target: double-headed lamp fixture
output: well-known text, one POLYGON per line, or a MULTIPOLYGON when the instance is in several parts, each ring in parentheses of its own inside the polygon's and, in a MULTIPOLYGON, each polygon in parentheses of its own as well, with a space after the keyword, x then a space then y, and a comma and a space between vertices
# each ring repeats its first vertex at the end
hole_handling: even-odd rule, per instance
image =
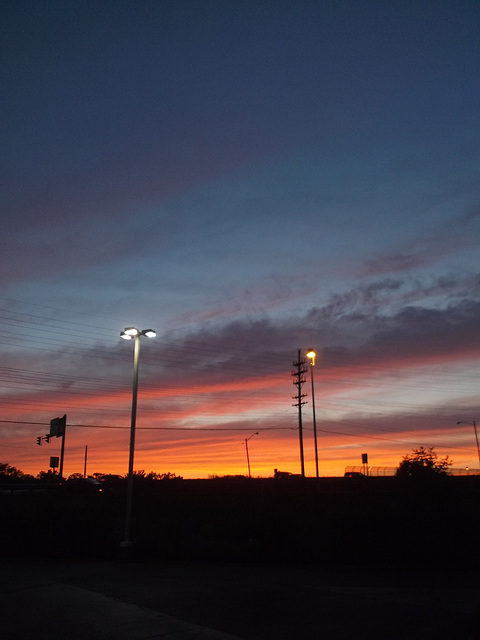
POLYGON ((135 336, 139 335, 143 335, 149 338, 156 337, 156 333, 153 329, 148 329, 140 331, 134 327, 130 327, 125 329, 119 334, 123 339, 128 340, 135 338, 135 336))

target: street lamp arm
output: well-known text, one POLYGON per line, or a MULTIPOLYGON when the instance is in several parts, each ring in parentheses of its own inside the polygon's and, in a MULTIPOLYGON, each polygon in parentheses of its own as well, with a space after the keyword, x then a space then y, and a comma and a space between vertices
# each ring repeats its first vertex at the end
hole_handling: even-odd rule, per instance
POLYGON ((152 329, 146 329, 141 331, 134 327, 129 327, 120 332, 120 337, 124 339, 129 340, 133 339, 138 336, 142 335, 151 338, 156 337, 156 332, 152 329))
POLYGON ((470 421, 472 422, 464 421, 458 421, 457 424, 458 425, 462 424, 469 425, 473 426, 474 428, 475 437, 476 441, 477 452, 479 463, 480 466, 480 445, 478 437, 477 429, 477 425, 475 420, 470 421))
POLYGON ((257 431, 250 436, 244 440, 247 460, 248 472, 248 476, 250 479, 251 475, 250 462, 249 456, 248 445, 248 441, 254 436, 259 434, 257 431))

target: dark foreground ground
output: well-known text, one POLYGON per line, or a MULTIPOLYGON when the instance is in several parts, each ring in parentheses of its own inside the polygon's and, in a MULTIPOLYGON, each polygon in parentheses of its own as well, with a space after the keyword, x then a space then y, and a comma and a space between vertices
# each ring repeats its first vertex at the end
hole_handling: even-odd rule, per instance
POLYGON ((0 640, 47 640, 56 637, 68 640, 155 640, 225 640, 239 638, 246 640, 387 640, 464 640, 480 637, 475 613, 480 602, 480 586, 476 576, 467 572, 423 571, 333 567, 285 566, 234 564, 186 564, 182 563, 35 561, 6 560, 1 563, 0 640))
MULTIPOLYGON (((439 479, 433 482, 398 482, 396 478, 370 478, 359 481, 348 479, 290 479, 286 481, 246 479, 139 483, 134 487, 131 533, 137 560, 198 562, 255 562, 279 565, 287 563, 329 565, 424 567, 454 566, 468 568, 476 566, 480 576, 480 476, 439 479)), ((102 492, 74 492, 52 489, 0 492, 0 557, 106 560, 116 560, 123 535, 125 518, 125 486, 106 487, 102 492)))
POLYGON ((126 498, 121 486, 93 494, 45 490, 3 492, 0 496, 0 561, 2 590, 0 594, 0 640, 78 640, 224 639, 265 640, 480 640, 480 478, 451 478, 427 484, 400 483, 393 479, 369 479, 358 483, 349 479, 291 480, 172 481, 135 486, 132 520, 133 547, 127 557, 121 553, 126 498))

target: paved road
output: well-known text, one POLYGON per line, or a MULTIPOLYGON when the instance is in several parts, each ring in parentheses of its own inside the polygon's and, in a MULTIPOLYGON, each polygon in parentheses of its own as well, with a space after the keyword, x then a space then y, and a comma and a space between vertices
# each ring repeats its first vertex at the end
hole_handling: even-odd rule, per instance
POLYGON ((39 563, 4 561, 1 565, 2 579, 0 640, 44 640, 59 636, 64 640, 151 640, 158 638, 173 640, 320 640, 463 640, 480 638, 473 615, 480 603, 480 586, 474 573, 419 572, 392 570, 372 570, 277 566, 153 564, 149 563, 99 563, 61 562, 39 563))

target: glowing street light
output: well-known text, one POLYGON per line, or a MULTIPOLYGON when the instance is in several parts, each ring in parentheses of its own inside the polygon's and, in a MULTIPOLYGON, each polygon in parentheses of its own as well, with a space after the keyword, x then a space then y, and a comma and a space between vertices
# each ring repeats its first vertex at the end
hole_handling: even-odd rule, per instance
POLYGON ((126 548, 131 546, 130 533, 132 505, 133 487, 133 476, 136 420, 137 404, 138 377, 140 346, 140 337, 144 336, 151 338, 156 336, 156 332, 152 329, 148 329, 140 331, 134 327, 127 327, 120 333, 120 337, 127 340, 134 340, 134 360, 133 383, 131 418, 130 440, 129 461, 127 488, 127 498, 124 537, 121 546, 126 548))
POLYGON ((312 399, 313 421, 314 436, 315 454, 316 477, 319 478, 318 453, 317 439, 316 418, 315 407, 314 386, 313 369, 315 365, 315 361, 316 353, 313 349, 308 349, 306 355, 310 360, 311 368, 310 366, 311 376, 311 387, 312 399))
POLYGON ((248 448, 248 441, 254 436, 259 434, 260 433, 256 432, 247 438, 245 438, 245 445, 247 461, 248 469, 248 475, 249 479, 251 477, 250 464, 248 448))
POLYGON ((458 421, 457 424, 459 425, 461 424, 470 425, 474 427, 475 438, 476 440, 477 451, 479 462, 479 466, 480 464, 480 449, 477 431, 477 426, 475 420, 471 421, 473 422, 463 421, 458 421))

